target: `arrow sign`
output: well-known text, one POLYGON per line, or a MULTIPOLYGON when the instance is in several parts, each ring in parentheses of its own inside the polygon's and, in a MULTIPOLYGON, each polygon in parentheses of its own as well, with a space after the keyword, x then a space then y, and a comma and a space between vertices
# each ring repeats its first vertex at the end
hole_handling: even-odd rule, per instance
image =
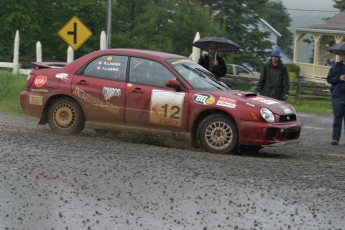
POLYGON ((72 47, 74 51, 75 51, 80 48, 80 46, 86 42, 90 37, 92 33, 76 16, 74 16, 59 30, 58 34, 68 45, 72 47))

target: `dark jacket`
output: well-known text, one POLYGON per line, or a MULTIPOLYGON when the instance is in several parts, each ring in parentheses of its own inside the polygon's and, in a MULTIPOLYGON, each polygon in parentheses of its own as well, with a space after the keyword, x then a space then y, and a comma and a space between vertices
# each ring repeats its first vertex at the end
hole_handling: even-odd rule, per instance
POLYGON ((345 95, 345 82, 340 80, 340 76, 343 74, 345 74, 345 67, 342 61, 340 62, 338 62, 330 68, 329 72, 327 76, 327 82, 331 84, 331 92, 332 96, 334 96, 345 95))
POLYGON ((264 66, 263 70, 262 70, 259 82, 257 87, 257 91, 259 94, 281 100, 284 93, 289 93, 289 79, 288 72, 286 67, 282 62, 280 59, 278 65, 274 66, 271 59, 264 65, 264 66))
POLYGON ((200 58, 198 63, 205 68, 214 74, 219 80, 221 76, 222 77, 225 76, 226 72, 227 72, 227 68, 225 63, 223 59, 217 55, 216 60, 217 58, 218 64, 219 65, 213 67, 210 71, 209 68, 209 60, 208 56, 200 58))

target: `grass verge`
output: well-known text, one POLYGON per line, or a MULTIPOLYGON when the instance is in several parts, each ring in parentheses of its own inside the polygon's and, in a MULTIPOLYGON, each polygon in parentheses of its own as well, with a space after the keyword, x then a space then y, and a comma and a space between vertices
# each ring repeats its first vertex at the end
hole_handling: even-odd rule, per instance
MULTIPOLYGON (((23 113, 20 106, 19 99, 19 94, 25 89, 26 75, 15 75, 8 71, 0 71, 0 112, 5 112, 17 114, 21 114, 23 113)), ((319 114, 332 114, 331 100, 327 101, 328 100, 303 100, 298 102, 294 101, 293 97, 288 98, 288 103, 292 104, 295 108, 297 112, 319 114)))
POLYGON ((10 72, 1 70, 0 73, 0 112, 4 112, 16 114, 21 114, 23 113, 20 106, 19 97, 20 92, 21 92, 26 89, 25 88, 26 76, 24 75, 17 74, 13 74, 10 72))

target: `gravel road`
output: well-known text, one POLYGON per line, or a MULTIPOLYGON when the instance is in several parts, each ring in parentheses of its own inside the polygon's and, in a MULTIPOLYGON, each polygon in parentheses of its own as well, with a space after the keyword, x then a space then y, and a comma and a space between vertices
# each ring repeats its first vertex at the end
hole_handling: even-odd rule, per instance
POLYGON ((62 136, 53 134, 47 126, 37 126, 37 119, 27 116, 16 116, 0 112, 0 229, 78 229, 161 230, 262 229, 345 229, 345 137, 341 140, 339 146, 330 146, 332 116, 318 115, 298 114, 298 119, 303 123, 300 143, 271 147, 265 147, 256 154, 234 155, 216 155, 197 149, 189 148, 188 144, 174 140, 119 133, 111 136, 102 136, 91 130, 86 130, 75 136, 62 136))

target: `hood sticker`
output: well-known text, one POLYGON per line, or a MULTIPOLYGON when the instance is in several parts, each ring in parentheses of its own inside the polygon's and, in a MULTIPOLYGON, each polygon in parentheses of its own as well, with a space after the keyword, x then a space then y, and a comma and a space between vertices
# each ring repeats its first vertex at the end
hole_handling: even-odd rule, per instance
POLYGON ((43 75, 39 75, 41 76, 37 76, 35 79, 34 83, 36 87, 41 87, 46 83, 47 79, 47 77, 43 75))
POLYGON ((283 111, 287 114, 291 113, 291 112, 290 108, 286 107, 287 106, 282 106, 283 111))
POLYGON ((193 95, 193 99, 196 103, 205 105, 209 105, 215 103, 215 98, 211 95, 204 93, 198 93, 200 94, 195 94, 193 95))
POLYGON ((265 104, 270 105, 275 104, 280 102, 273 100, 275 99, 266 99, 262 97, 255 97, 251 99, 254 100, 261 102, 265 104))
POLYGON ((235 108, 237 103, 237 100, 224 97, 220 97, 218 100, 216 105, 232 108, 235 108))

